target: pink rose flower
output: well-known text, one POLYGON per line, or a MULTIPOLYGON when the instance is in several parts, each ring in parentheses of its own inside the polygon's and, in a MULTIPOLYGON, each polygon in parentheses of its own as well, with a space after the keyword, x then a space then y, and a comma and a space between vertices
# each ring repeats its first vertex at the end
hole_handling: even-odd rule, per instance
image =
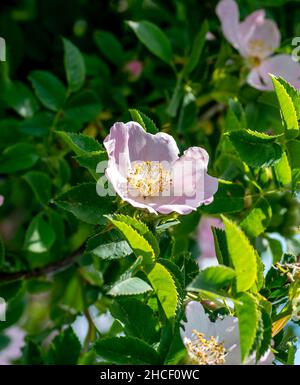
POLYGON ((181 214, 188 214, 202 204, 208 204, 212 202, 218 187, 218 180, 207 174, 207 169, 209 157, 206 151, 200 147, 192 147, 185 151, 183 156, 179 157, 179 150, 172 136, 161 132, 154 135, 147 133, 137 122, 116 123, 110 128, 110 133, 103 142, 107 151, 109 159, 106 176, 111 183, 115 192, 125 201, 136 207, 147 210, 151 213, 158 213, 167 214, 174 212, 181 214))
POLYGON ((137 60, 132 60, 128 62, 125 67, 125 70, 130 73, 130 75, 134 77, 134 78, 138 78, 140 76, 143 69, 143 65, 141 61, 137 60))
POLYGON ((0 206, 2 206, 4 202, 4 198, 1 194, 0 196, 0 206))
POLYGON ((5 330, 4 334, 10 338, 10 341, 8 346, 2 350, 0 352, 0 365, 10 365, 12 361, 18 359, 21 355, 21 349, 24 345, 24 339, 25 335, 24 331, 20 328, 16 326, 13 326, 5 330))
POLYGON ((282 77, 297 88, 300 88, 300 68, 299 63, 293 61, 291 55, 281 54, 271 56, 280 45, 281 38, 279 29, 274 21, 265 19, 265 10, 258 10, 249 15, 243 22, 239 22, 239 10, 235 0, 221 0, 216 8, 216 12, 221 22, 223 33, 226 38, 241 55, 246 58, 251 68, 247 81, 251 86, 260 90, 267 91, 273 89, 270 73, 282 77))

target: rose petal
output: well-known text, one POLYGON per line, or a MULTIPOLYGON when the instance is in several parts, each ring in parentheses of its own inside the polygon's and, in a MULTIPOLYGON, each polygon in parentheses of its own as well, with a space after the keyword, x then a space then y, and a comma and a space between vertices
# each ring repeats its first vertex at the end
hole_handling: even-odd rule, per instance
POLYGON ((240 23, 240 32, 242 36, 242 37, 246 37, 247 35, 252 34, 253 28, 255 28, 255 24, 263 22, 265 18, 265 10, 261 9, 262 10, 257 10, 252 13, 245 18, 245 20, 240 23))
POLYGON ((255 68, 249 73, 247 81, 251 86, 260 90, 267 91, 273 90, 273 85, 269 74, 273 74, 282 77, 289 82, 296 88, 300 88, 300 67, 299 63, 293 61, 291 56, 283 54, 281 55, 277 55, 268 59, 263 61, 260 66, 255 68))
POLYGON ((254 29, 256 28, 256 24, 263 21, 265 18, 265 11, 263 10, 257 10, 246 17, 244 21, 240 23, 239 27, 240 33, 240 40, 241 42, 240 47, 240 51, 243 56, 247 56, 246 47, 245 41, 246 42, 247 42, 252 34, 254 29))
POLYGON ((267 20, 257 17, 253 26, 248 32, 247 34, 242 37, 243 44, 246 56, 264 59, 271 55, 280 45, 281 36, 278 28, 275 22, 271 20, 267 20))
POLYGON ((208 338, 214 334, 214 323, 210 322, 208 317, 204 310, 203 306, 199 302, 191 301, 186 307, 186 314, 187 322, 183 323, 185 330, 181 329, 181 335, 182 339, 187 338, 191 339, 194 329, 203 334, 208 338))
POLYGON ((131 162, 136 161, 163 161, 172 162, 177 159, 179 154, 179 150, 175 141, 173 137, 165 133, 160 132, 154 135, 146 132, 138 123, 130 122, 125 125, 128 131, 128 147, 130 159, 131 162))
POLYGON ((237 5, 234 0, 221 0, 218 4, 216 8, 216 13, 219 18, 220 19, 223 33, 226 38, 236 49, 240 50, 240 40, 239 17, 239 10, 237 5))

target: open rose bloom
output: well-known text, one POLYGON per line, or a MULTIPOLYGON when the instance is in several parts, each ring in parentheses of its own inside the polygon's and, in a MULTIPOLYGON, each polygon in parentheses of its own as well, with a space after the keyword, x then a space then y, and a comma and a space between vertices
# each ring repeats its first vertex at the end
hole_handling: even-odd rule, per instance
MULTIPOLYGON (((187 321, 184 325, 184 329, 181 330, 181 336, 186 347, 191 363, 201 365, 242 365, 241 359, 240 340, 238 322, 238 318, 228 315, 222 319, 218 319, 214 322, 210 321, 201 304, 192 300, 186 307, 186 315, 187 321)), ((269 349, 262 358, 256 363, 255 357, 255 353, 246 359, 245 364, 252 365, 257 364, 262 365, 271 365, 274 358, 274 356, 269 349)))
POLYGON ((216 12, 221 22, 223 33, 226 38, 232 45, 247 61, 251 69, 247 81, 252 87, 265 91, 273 89, 270 74, 282 77, 289 82, 296 88, 300 88, 300 64, 292 60, 292 56, 284 54, 272 55, 279 46, 281 38, 279 29, 274 21, 266 19, 264 10, 258 10, 249 15, 242 23, 239 19, 239 10, 235 0, 221 0, 217 7, 216 12))
POLYGON ((188 214, 202 204, 208 204, 213 201, 213 197, 218 187, 218 180, 207 174, 207 170, 209 158, 207 152, 200 147, 192 147, 185 151, 183 155, 179 158, 179 150, 174 139, 170 135, 161 132, 154 135, 146 132, 138 123, 130 122, 126 123, 115 123, 104 141, 104 145, 108 153, 109 160, 106 175, 116 193, 125 201, 138 208, 145 209, 152 213, 158 213, 167 214, 173 212, 188 214))

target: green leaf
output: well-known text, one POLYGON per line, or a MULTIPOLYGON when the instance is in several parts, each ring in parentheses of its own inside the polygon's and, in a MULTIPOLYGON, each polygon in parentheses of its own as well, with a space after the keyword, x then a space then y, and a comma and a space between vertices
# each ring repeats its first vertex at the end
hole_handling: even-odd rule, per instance
POLYGON ((55 233, 51 226, 44 220, 42 215, 40 214, 32 220, 26 232, 24 244, 24 249, 33 253, 43 253, 49 251, 55 240, 55 233))
POLYGON ((146 131, 152 134, 157 134, 155 133, 159 132, 159 131, 156 125, 152 119, 147 116, 147 115, 140 111, 138 111, 140 116, 142 118, 146 128, 146 131))
POLYGON ((236 276, 236 272, 232 268, 221 265, 209 267, 201 271, 193 281, 188 285, 187 290, 198 292, 201 292, 202 290, 210 292, 217 293, 217 294, 224 289, 226 289, 236 276))
MULTIPOLYGON (((19 120, 14 118, 10 118, 6 119, 2 118, 0 121, 0 149, 1 151, 5 149, 7 147, 15 144, 24 140, 24 134, 19 130, 20 126, 21 125, 19 120)), ((23 121, 27 121, 27 118, 26 120, 23 121)))
POLYGON ((181 75, 178 79, 175 87, 170 101, 166 111, 167 111, 168 115, 172 117, 175 117, 177 113, 179 106, 184 96, 184 94, 182 76, 181 75))
POLYGON ((261 313, 261 317, 263 325, 263 333, 261 342, 256 352, 256 359, 257 361, 267 352, 270 347, 272 335, 272 321, 270 315, 262 308, 260 309, 261 313))
POLYGON ((154 290, 165 313, 167 318, 172 318, 175 316, 178 302, 178 296, 175 283, 169 271, 163 266, 159 263, 156 263, 154 267, 147 276, 154 290))
POLYGON ((76 156, 75 158, 79 164, 81 166, 87 169, 95 179, 95 180, 99 180, 99 176, 96 171, 99 163, 100 162, 107 160, 107 153, 104 151, 96 151, 98 152, 93 152, 85 154, 86 155, 76 156))
POLYGON ((63 139, 66 143, 76 154, 77 155, 84 155, 91 152, 98 151, 102 151, 103 149, 99 142, 98 142, 92 137, 86 135, 60 131, 56 131, 56 134, 63 139))
MULTIPOLYGON (((299 90, 298 90, 292 86, 292 85, 282 78, 280 77, 276 77, 276 79, 285 89, 285 90, 291 98, 293 102, 294 107, 296 111, 298 121, 299 119, 300 121, 300 95, 299 90)), ((275 105, 277 108, 277 103, 275 105)), ((274 95, 273 93, 270 95, 274 95)))
POLYGON ((51 180, 48 175, 42 172, 36 171, 31 171, 26 173, 23 177, 30 186, 35 194, 36 198, 41 204, 46 206, 51 198, 51 192, 52 184, 51 180))
POLYGON ((60 110, 63 106, 65 102, 66 96, 66 90, 63 84, 57 77, 50 73, 45 71, 34 71, 30 73, 29 78, 34 88, 36 94, 38 98, 45 107, 51 110, 56 111, 60 110))
POLYGON ((236 99, 229 99, 229 108, 228 108, 225 120, 225 132, 228 132, 236 130, 242 130, 247 128, 247 123, 246 119, 245 112, 240 102, 235 98, 236 99))
POLYGON ((157 239, 149 229, 146 224, 145 224, 141 221, 133 217, 128 216, 124 215, 114 215, 114 219, 125 223, 131 226, 136 230, 146 239, 152 248, 154 252, 156 257, 158 257, 160 252, 160 251, 157 239))
POLYGON ((152 247, 146 238, 142 235, 140 233, 136 228, 124 222, 122 216, 120 221, 116 215, 116 220, 114 216, 108 216, 108 218, 113 225, 122 233, 127 240, 130 246, 137 257, 142 256, 143 260, 143 264, 147 272, 153 266, 155 259, 155 253, 152 247))
POLYGON ((92 253, 98 257, 107 260, 123 258, 131 254, 132 254, 132 250, 128 244, 127 241, 123 240, 117 235, 115 230, 110 231, 102 233, 96 235, 89 239, 86 250, 92 253))
POLYGON ((219 264, 222 264, 228 266, 230 265, 230 261, 228 251, 227 241, 225 231, 219 228, 213 227, 212 228, 212 229, 214 240, 216 254, 219 264))
POLYGON ((66 103, 64 111, 67 118, 74 120, 81 123, 89 122, 95 120, 100 113, 102 108, 100 100, 97 95, 93 91, 89 90, 85 90, 71 96, 66 103))
POLYGON ((36 137, 41 137, 46 136, 48 135, 54 119, 54 117, 53 113, 47 112, 43 112, 37 113, 35 116, 30 119, 25 119, 27 120, 22 121, 18 128, 19 132, 36 137))
POLYGON ((139 111, 135 109, 129 109, 129 112, 131 116, 132 120, 138 123, 143 127, 145 131, 147 131, 146 126, 142 117, 139 111))
POLYGON ((251 288, 256 281, 257 267, 256 257, 256 253, 252 246, 250 242, 243 232, 236 224, 232 222, 224 216, 221 217, 225 225, 225 230, 226 236, 229 255, 232 263, 237 275, 236 281, 237 291, 245 291, 251 288))
POLYGON ((121 67, 124 63, 125 54, 122 46, 119 41, 111 32, 105 31, 94 31, 94 40, 97 46, 103 55, 112 63, 117 67, 121 67))
POLYGON ((244 197, 245 193, 244 189, 241 185, 232 183, 227 181, 219 180, 218 192, 214 196, 214 201, 209 205, 200 207, 200 211, 209 214, 233 213, 242 211, 244 207, 244 197))
POLYGON ((79 90, 83 86, 85 79, 85 65, 83 57, 81 53, 77 47, 67 39, 63 38, 64 52, 64 64, 68 83, 68 87, 70 91, 75 92, 79 90))
POLYGON ((58 206, 72 213, 79 219, 84 222, 91 224, 104 224, 105 220, 104 215, 105 215, 113 211, 115 207, 112 201, 111 197, 98 197, 96 190, 96 184, 92 183, 85 183, 74 187, 59 196, 55 201, 58 206))
POLYGON ((259 318, 258 305, 255 297, 248 293, 242 293, 236 298, 241 303, 236 303, 235 307, 237 314, 239 323, 240 341, 241 354, 242 362, 244 362, 250 352, 255 340, 256 334, 259 318))
POLYGON ((300 141, 298 140, 292 140, 287 143, 288 156, 290 165, 292 169, 292 187, 293 191, 295 191, 300 180, 300 141))
POLYGON ((2 97, 9 107, 13 108, 18 114, 24 118, 31 118, 36 112, 38 108, 38 103, 31 90, 24 84, 20 82, 9 82, 4 89, 2 97))
POLYGON ((25 340, 26 345, 21 348, 22 352, 21 364, 24 365, 43 365, 44 363, 43 361, 41 348, 38 343, 37 343, 27 336, 25 340))
POLYGON ((152 343, 157 335, 156 329, 156 323, 153 310, 148 306, 135 298, 127 297, 129 298, 121 298, 113 302, 110 308, 110 311, 113 317, 117 319, 124 324, 124 330, 126 335, 136 337, 147 342, 152 343))
POLYGON ((202 25, 200 30, 197 35, 193 43, 192 49, 188 60, 183 69, 183 75, 184 77, 191 73, 197 66, 199 62, 200 57, 203 50, 206 39, 206 37, 208 30, 208 24, 206 20, 202 25))
POLYGON ((71 327, 69 327, 53 339, 47 355, 47 363, 51 365, 76 365, 81 351, 81 346, 80 342, 78 338, 71 327))
POLYGON ((267 167, 274 164, 279 161, 282 155, 282 149, 280 145, 274 142, 277 138, 277 136, 270 136, 255 131, 247 130, 235 130, 228 133, 229 138, 235 149, 238 153, 241 159, 251 167, 267 167))
POLYGON ((9 147, 4 150, 0 156, 0 173, 12 173, 23 170, 28 169, 35 165, 39 158, 37 154, 34 146, 28 143, 18 143, 9 147))
POLYGON ((137 295, 152 291, 151 287, 148 283, 137 277, 133 277, 129 278, 119 282, 112 287, 107 294, 114 296, 135 295, 137 295))
POLYGON ((158 129, 155 124, 150 118, 140 111, 139 111, 135 109, 129 109, 130 114, 132 119, 136 122, 140 124, 147 132, 154 134, 158 132, 158 129))
POLYGON ((160 358, 156 351, 149 345, 145 342, 137 338, 133 337, 115 337, 111 338, 107 338, 98 340, 95 344, 94 348, 97 354, 102 358, 111 363, 120 364, 125 364, 142 365, 140 364, 156 365, 160 363, 160 358))
POLYGON ((300 141, 298 140, 292 140, 287 143, 288 154, 290 159, 290 162, 292 169, 300 169, 300 141))
POLYGON ((172 48, 169 40, 163 31, 158 27, 154 24, 148 21, 141 21, 137 22, 133 21, 126 21, 129 26, 135 33, 138 38, 149 50, 151 52, 162 60, 168 64, 170 64, 172 59, 172 48))
POLYGON ((262 197, 256 203, 251 209, 247 216, 244 218, 240 224, 241 229, 246 232, 247 235, 254 238, 262 234, 268 226, 271 220, 272 216, 272 210, 270 205, 266 199, 262 197))
POLYGON ((289 139, 297 137, 299 134, 299 129, 297 113, 296 109, 294 105, 293 100, 289 93, 292 89, 290 87, 286 88, 286 83, 279 81, 276 77, 271 75, 272 80, 274 87, 278 100, 283 120, 284 120, 286 129, 286 135, 289 139))
POLYGON ((279 162, 275 164, 274 169, 277 181, 281 184, 279 185, 285 186, 289 185, 292 181, 292 174, 291 169, 288 158, 286 152, 284 152, 279 162))

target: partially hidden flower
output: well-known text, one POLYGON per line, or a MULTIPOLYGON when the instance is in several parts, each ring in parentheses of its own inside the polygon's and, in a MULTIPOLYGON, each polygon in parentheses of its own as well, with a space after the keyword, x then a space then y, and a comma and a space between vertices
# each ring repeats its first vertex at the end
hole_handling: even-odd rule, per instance
POLYGON ((174 212, 181 214, 188 214, 202 204, 207 205, 213 201, 213 196, 218 188, 218 180, 208 175, 207 170, 209 159, 207 152, 202 147, 192 147, 185 151, 183 155, 179 158, 179 150, 175 141, 172 136, 161 132, 154 135, 146 132, 137 122, 115 123, 112 127, 109 134, 104 141, 104 145, 107 151, 109 160, 105 175, 111 183, 115 192, 125 201, 138 208, 145 209, 152 213, 168 214, 174 212))
POLYGON ((23 330, 17 326, 13 326, 5 330, 4 335, 8 337, 9 339, 9 343, 7 347, 6 347, 2 350, 0 350, 0 365, 10 365, 12 361, 18 359, 21 355, 21 348, 23 347, 25 334, 23 330))
POLYGON ((214 258, 216 257, 212 227, 215 227, 220 229, 224 229, 224 225, 221 219, 216 217, 206 216, 205 215, 201 217, 198 228, 198 240, 201 251, 201 257, 206 258, 214 258))
POLYGON ((141 61, 137 60, 130 60, 125 66, 125 71, 127 71, 133 78, 137 78, 141 75, 143 68, 143 64, 141 61))
MULTIPOLYGON (((186 315, 187 321, 184 325, 184 330, 181 330, 181 335, 189 356, 190 360, 193 364, 204 365, 241 365, 240 339, 239 335, 238 318, 227 315, 222 319, 218 319, 214 322, 210 321, 201 304, 192 300, 186 307, 186 315)), ((271 365, 274 357, 270 350, 256 363, 262 365, 271 365)), ((255 365, 255 353, 246 360, 245 364, 251 365, 255 365)))
POLYGON ((2 206, 4 202, 4 198, 1 194, 0 196, 0 206, 2 206))
POLYGON ((258 10, 249 15, 242 23, 239 19, 239 10, 235 0, 221 0, 217 6, 216 12, 221 22, 223 33, 226 38, 232 45, 247 61, 251 69, 248 75, 247 82, 256 89, 267 91, 273 89, 270 74, 283 77, 297 88, 300 88, 300 64, 292 60, 292 55, 280 54, 272 56, 275 51, 280 45, 281 36, 278 27, 274 21, 266 19, 264 10, 258 10))

